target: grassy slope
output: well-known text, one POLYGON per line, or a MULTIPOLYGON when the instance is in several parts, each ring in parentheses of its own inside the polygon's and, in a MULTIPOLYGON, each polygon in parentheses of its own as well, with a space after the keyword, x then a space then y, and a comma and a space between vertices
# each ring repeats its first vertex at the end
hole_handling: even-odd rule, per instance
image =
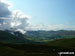
MULTIPOLYGON (((59 47, 47 45, 43 45, 31 44, 9 44, 0 42, 0 56, 58 56, 58 52, 65 51, 72 51, 72 53, 75 49, 71 48, 68 48, 64 47, 66 48, 61 47, 57 46, 59 47)), ((73 56, 73 55, 72 54, 72 56, 73 56)))
POLYGON ((50 54, 48 48, 47 51, 45 46, 35 45, 28 44, 20 45, 14 45, 10 44, 0 43, 0 56, 43 56, 41 55, 46 56, 55 56, 53 55, 57 53, 52 54, 54 53, 50 52, 50 54), (43 47, 43 48, 42 49, 42 47, 43 47), (45 48, 45 49, 44 50, 44 48, 45 48))
POLYGON ((71 38, 67 39, 62 39, 53 41, 48 43, 49 45, 53 46, 57 46, 70 48, 75 48, 75 38, 71 38))
POLYGON ((4 45, 0 44, 0 56, 21 56, 22 55, 23 56, 24 55, 24 51, 21 51, 7 46, 2 46, 4 45))
POLYGON ((0 29, 0 41, 8 43, 24 43, 26 41, 22 40, 14 35, 13 35, 6 31, 1 31, 0 29))

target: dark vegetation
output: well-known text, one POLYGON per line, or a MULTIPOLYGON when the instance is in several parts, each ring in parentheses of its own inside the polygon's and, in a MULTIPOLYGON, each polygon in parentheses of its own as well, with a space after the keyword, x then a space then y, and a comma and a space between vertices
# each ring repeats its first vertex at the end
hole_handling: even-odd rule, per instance
POLYGON ((71 38, 67 39, 64 39, 56 40, 48 43, 52 46, 57 46, 70 48, 75 48, 75 38, 71 38))
MULTIPOLYGON (((58 40, 60 39, 58 39, 54 41, 46 43, 47 44, 40 44, 40 41, 37 45, 36 41, 33 45, 33 41, 30 41, 29 43, 29 40, 25 39, 26 38, 20 39, 20 36, 18 39, 18 37, 13 35, 6 31, 0 31, 0 56, 59 56, 58 53, 59 52, 70 52, 68 51, 72 52, 70 51, 74 52, 75 50, 75 45, 74 41, 75 43, 75 38, 71 38, 67 39, 69 38, 63 39, 58 40), (28 43, 24 43, 27 41, 28 43)), ((68 55, 71 56, 75 56, 75 55, 68 55)), ((29 37, 27 36, 23 35, 26 37, 29 37)))
POLYGON ((6 31, 0 31, 0 41, 8 43, 23 43, 25 41, 20 39, 22 38, 20 38, 16 37, 18 36, 13 35, 6 31))
POLYGON ((71 51, 69 52, 73 51, 71 52, 75 51, 75 48, 69 48, 56 46, 44 45, 40 45, 34 44, 36 45, 32 44, 12 44, 0 43, 0 56, 59 56, 58 53, 59 52, 64 51, 62 52, 66 52, 69 51, 67 52, 71 51))
POLYGON ((9 32, 5 31, 0 31, 0 41, 7 43, 15 44, 19 44, 32 43, 38 43, 40 42, 35 42, 31 40, 30 40, 25 39, 29 37, 28 36, 21 34, 23 33, 18 32, 14 32, 14 34, 12 34, 8 31, 9 32))

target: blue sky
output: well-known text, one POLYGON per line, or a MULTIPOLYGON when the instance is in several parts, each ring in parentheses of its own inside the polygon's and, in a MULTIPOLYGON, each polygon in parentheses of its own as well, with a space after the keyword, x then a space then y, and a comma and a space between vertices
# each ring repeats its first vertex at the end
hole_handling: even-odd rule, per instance
POLYGON ((32 24, 41 25, 39 24, 49 25, 54 24, 52 25, 57 24, 55 25, 59 24, 57 25, 61 24, 65 25, 74 26, 75 24, 75 0, 6 0, 14 5, 13 6, 11 9, 12 11, 15 10, 21 10, 23 13, 24 14, 31 16, 31 19, 29 20, 31 24, 32 24))
POLYGON ((64 24, 71 23, 69 24, 74 25, 75 23, 74 24, 75 18, 75 0, 7 0, 10 1, 13 5, 12 11, 13 10, 20 10, 25 14, 30 15, 32 18, 30 20, 31 23, 34 24, 64 24))

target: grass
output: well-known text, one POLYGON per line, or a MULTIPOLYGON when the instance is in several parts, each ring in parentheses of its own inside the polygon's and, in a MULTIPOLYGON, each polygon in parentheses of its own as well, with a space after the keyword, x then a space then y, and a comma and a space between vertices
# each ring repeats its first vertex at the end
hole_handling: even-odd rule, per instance
POLYGON ((69 51, 74 51, 75 49, 71 48, 65 48, 67 47, 63 48, 65 47, 60 47, 54 46, 46 45, 32 44, 12 44, 2 43, 1 41, 0 46, 0 56, 59 56, 58 53, 58 52, 63 51, 63 52, 66 51, 66 52, 69 51))

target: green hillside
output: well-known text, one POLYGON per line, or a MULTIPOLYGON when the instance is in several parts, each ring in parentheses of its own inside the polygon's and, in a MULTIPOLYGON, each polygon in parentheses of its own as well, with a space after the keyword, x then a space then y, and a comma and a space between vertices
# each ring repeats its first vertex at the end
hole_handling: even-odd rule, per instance
POLYGON ((10 47, 5 44, 0 42, 0 56, 21 56, 22 55, 23 56, 24 52, 25 51, 21 51, 10 47))
POLYGON ((49 45, 53 46, 66 47, 71 48, 75 48, 75 38, 70 38, 68 39, 67 37, 66 39, 62 39, 53 41, 48 43, 49 45))
POLYGON ((27 39, 29 39, 39 41, 47 41, 45 42, 52 40, 60 39, 69 38, 75 38, 75 31, 69 30, 60 30, 56 31, 27 31, 25 34, 25 35, 30 36, 32 36, 27 39))
POLYGON ((21 38, 19 38, 14 35, 13 35, 6 31, 1 31, 0 29, 0 41, 8 43, 23 43, 25 41, 21 40, 19 39, 21 38))
MULTIPOLYGON (((1 43, 0 41, 0 56, 59 56, 58 52, 59 52, 63 51, 61 52, 66 51, 64 52, 70 51, 74 51, 75 49, 71 48, 72 49, 67 48, 57 47, 55 46, 45 45, 31 44, 13 44, 1 43)), ((73 56, 73 55, 72 54, 72 56, 73 56)))

